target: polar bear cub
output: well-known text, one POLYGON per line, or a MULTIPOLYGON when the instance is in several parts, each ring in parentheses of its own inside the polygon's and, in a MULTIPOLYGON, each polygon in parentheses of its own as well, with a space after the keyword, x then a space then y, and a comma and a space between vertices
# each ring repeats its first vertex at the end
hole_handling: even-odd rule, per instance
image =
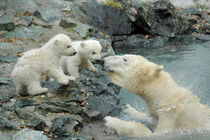
POLYGON ((87 69, 91 71, 96 72, 98 71, 93 65, 91 62, 101 61, 101 57, 100 55, 102 47, 99 41, 95 40, 86 40, 84 41, 76 41, 72 42, 72 46, 74 47, 77 52, 78 53, 74 56, 69 57, 65 56, 61 57, 59 64, 65 73, 66 73, 74 77, 79 77, 79 68, 82 68, 87 69))
POLYGON ((61 69, 59 67, 59 60, 62 55, 67 56, 72 56, 76 54, 76 50, 72 47, 72 42, 68 36, 64 34, 58 34, 51 39, 42 47, 37 49, 33 49, 26 52, 24 54, 18 61, 15 65, 13 70, 11 76, 15 84, 17 93, 21 95, 26 95, 25 89, 26 90, 27 88, 27 92, 32 95, 40 94, 45 92, 49 89, 41 87, 40 82, 42 78, 43 75, 48 75, 46 76, 52 77, 60 83, 66 85, 69 83, 69 80, 74 80, 74 78, 65 75, 61 69))

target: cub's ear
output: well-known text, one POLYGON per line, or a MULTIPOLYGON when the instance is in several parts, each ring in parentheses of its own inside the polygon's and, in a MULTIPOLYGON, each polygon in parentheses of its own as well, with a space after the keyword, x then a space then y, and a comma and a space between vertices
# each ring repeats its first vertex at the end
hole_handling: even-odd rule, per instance
POLYGON ((59 45, 59 40, 57 38, 54 42, 55 45, 59 45))
POLYGON ((159 65, 155 66, 155 67, 152 71, 151 69, 150 76, 158 76, 163 69, 163 66, 162 65, 159 65))
POLYGON ((80 44, 83 49, 86 45, 87 44, 83 42, 80 44))

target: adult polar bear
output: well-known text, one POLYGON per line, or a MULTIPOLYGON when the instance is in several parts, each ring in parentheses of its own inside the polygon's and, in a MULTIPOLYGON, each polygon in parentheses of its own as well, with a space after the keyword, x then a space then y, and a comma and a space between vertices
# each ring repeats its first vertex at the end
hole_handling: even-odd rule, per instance
MULTIPOLYGON (((163 67, 155 64, 149 61, 145 58, 141 56, 135 55, 126 55, 122 56, 111 56, 104 59, 104 67, 108 75, 112 80, 115 83, 131 92, 140 96, 146 101, 149 111, 150 116, 157 120, 155 132, 154 133, 170 132, 174 132, 180 130, 190 130, 201 129, 210 130, 210 110, 207 106, 200 104, 199 99, 195 96, 188 90, 182 87, 178 86, 172 78, 167 72, 163 71, 163 67)), ((153 134, 149 129, 142 124, 141 123, 125 121, 114 117, 107 116, 105 117, 106 123, 105 125, 116 130, 118 134, 122 136, 135 137, 153 134)), ((125 112, 141 117, 147 116, 131 108, 125 112)))
POLYGON ((58 34, 52 38, 42 47, 37 49, 33 49, 26 52, 24 54, 18 61, 15 66, 12 72, 12 78, 15 84, 17 93, 21 95, 26 95, 25 89, 26 90, 27 88, 28 93, 32 95, 34 95, 42 93, 47 91, 49 89, 41 87, 40 83, 42 76, 42 75, 46 75, 55 79, 60 83, 65 85, 69 83, 69 80, 74 80, 75 78, 74 77, 66 76, 60 68, 58 63, 61 56, 72 56, 76 54, 76 50, 72 47, 72 42, 68 36, 64 34, 58 34))

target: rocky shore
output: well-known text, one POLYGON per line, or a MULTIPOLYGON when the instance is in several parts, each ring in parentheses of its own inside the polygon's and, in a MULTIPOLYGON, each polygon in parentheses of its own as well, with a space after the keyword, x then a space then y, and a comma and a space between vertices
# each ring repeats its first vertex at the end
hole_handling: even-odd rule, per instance
POLYGON ((75 82, 71 82, 68 87, 61 85, 54 81, 43 79, 42 84, 49 88, 49 92, 43 95, 22 97, 16 94, 14 85, 10 77, 10 74, 14 65, 23 52, 33 48, 39 48, 52 37, 59 33, 65 33, 73 40, 83 40, 92 38, 99 40, 102 45, 102 57, 117 54, 129 53, 144 54, 144 49, 163 49, 167 51, 176 51, 183 45, 199 41, 209 41, 210 27, 210 20, 209 16, 203 17, 201 12, 193 8, 187 9, 181 9, 176 7, 166 0, 160 0, 156 2, 146 2, 146 3, 129 0, 101 1, 97 2, 92 0, 27 0, 1 0, 0 3, 0 119, 0 136, 1 140, 30 140, 45 140, 49 139, 58 140, 103 140, 108 139, 112 140, 119 139, 115 132, 107 129, 104 125, 103 118, 108 115, 115 116, 119 115, 122 109, 119 107, 120 99, 118 96, 120 89, 117 85, 113 84, 103 71, 99 64, 94 64, 100 71, 95 73, 85 70, 80 71, 81 75, 75 82))

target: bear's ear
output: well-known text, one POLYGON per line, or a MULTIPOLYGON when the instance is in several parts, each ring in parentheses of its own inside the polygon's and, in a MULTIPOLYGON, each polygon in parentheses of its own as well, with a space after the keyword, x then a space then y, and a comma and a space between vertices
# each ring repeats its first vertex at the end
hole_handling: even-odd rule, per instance
POLYGON ((83 48, 87 45, 83 42, 80 44, 82 48, 83 48))
POLYGON ((161 65, 156 65, 154 69, 152 71, 151 69, 150 76, 158 76, 161 71, 163 70, 163 66, 161 65))
POLYGON ((57 38, 54 42, 55 45, 59 45, 59 40, 57 38))

